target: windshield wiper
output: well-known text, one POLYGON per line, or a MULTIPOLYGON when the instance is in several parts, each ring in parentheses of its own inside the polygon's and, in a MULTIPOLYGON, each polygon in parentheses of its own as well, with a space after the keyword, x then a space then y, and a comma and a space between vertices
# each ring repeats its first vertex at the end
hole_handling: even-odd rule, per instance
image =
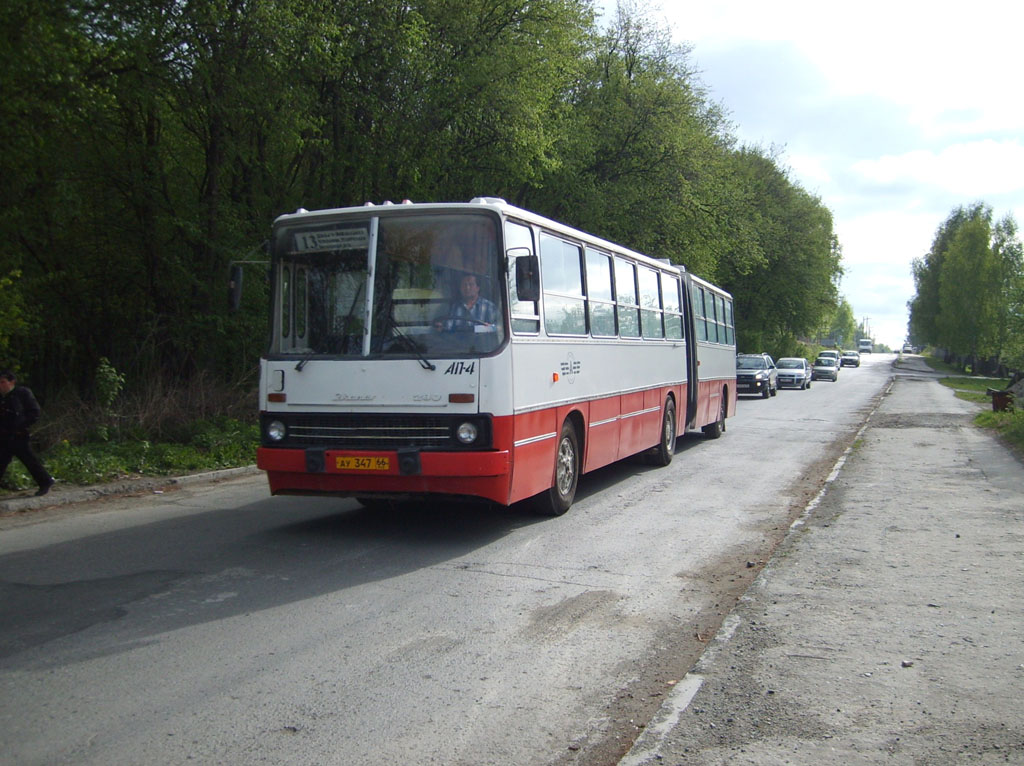
POLYGON ((414 354, 423 369, 431 371, 436 370, 436 366, 426 357, 415 342, 401 331, 396 322, 393 318, 389 317, 388 323, 395 337, 401 340, 404 346, 414 354))

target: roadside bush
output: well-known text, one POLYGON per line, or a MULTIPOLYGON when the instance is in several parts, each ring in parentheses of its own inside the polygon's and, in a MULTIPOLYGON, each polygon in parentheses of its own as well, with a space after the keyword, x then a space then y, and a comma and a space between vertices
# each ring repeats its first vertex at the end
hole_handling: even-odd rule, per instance
POLYGON ((208 421, 221 423, 231 420, 256 423, 257 391, 250 381, 226 385, 201 374, 186 384, 175 387, 158 378, 133 386, 131 390, 120 391, 116 399, 116 409, 86 401, 70 387, 43 404, 43 416, 33 433, 34 442, 44 451, 64 442, 79 444, 102 442, 137 441, 190 443, 203 423, 208 421))
POLYGON ((1017 409, 1006 417, 1000 429, 1003 434, 1018 446, 1024 449, 1024 409, 1017 409))
MULTIPOLYGON (((87 485, 132 477, 173 475, 253 464, 258 438, 256 392, 250 384, 224 385, 201 376, 188 384, 176 388, 156 380, 127 393, 121 389, 123 381, 112 367, 104 372, 103 402, 89 403, 70 390, 44 403, 43 417, 33 432, 33 443, 49 471, 62 482, 74 485, 87 485)), ((19 461, 12 461, 3 479, 8 488, 20 491, 35 486, 19 461)))
MULTIPOLYGON (((196 437, 183 443, 130 440, 115 442, 96 441, 75 445, 66 440, 39 454, 49 471, 62 482, 73 485, 87 485, 142 476, 165 476, 249 465, 255 462, 255 450, 258 440, 258 425, 227 418, 192 424, 196 437)), ((33 481, 18 461, 13 461, 5 476, 5 482, 10 489, 21 490, 33 487, 33 481)))

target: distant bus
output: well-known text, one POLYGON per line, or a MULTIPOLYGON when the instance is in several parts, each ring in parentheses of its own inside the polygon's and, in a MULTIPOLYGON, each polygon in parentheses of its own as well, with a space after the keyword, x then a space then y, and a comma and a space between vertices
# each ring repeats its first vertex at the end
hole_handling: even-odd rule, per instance
POLYGON ((730 294, 666 261, 651 258, 493 198, 477 198, 468 203, 373 205, 287 214, 274 221, 271 244, 271 340, 261 364, 259 467, 266 471, 272 494, 351 496, 369 508, 402 499, 442 496, 484 499, 506 505, 532 497, 539 512, 558 516, 573 504, 579 475, 642 452, 660 466, 672 461, 677 435, 700 427, 709 438, 719 437, 736 408, 734 308, 730 294))
POLYGON ((873 342, 870 338, 865 338, 858 341, 858 351, 862 353, 873 353, 873 342))

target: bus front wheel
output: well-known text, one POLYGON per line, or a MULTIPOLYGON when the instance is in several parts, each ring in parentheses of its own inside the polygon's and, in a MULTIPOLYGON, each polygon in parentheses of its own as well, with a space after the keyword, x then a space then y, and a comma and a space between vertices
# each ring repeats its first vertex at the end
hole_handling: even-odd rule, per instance
POLYGON ((579 440, 576 430, 571 421, 567 420, 563 423, 557 446, 551 487, 536 497, 535 509, 540 515, 557 516, 564 514, 573 502, 577 487, 580 467, 579 440))

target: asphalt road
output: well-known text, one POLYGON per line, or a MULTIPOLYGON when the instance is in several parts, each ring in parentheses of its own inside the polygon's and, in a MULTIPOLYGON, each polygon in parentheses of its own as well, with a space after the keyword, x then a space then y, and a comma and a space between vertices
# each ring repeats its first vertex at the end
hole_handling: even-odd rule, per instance
POLYGON ((269 497, 259 476, 0 517, 0 754, 16 764, 258 763, 319 764, 612 764, 624 755, 693 664, 829 474, 890 381, 892 355, 867 356, 861 369, 844 369, 838 383, 816 382, 809 391, 784 391, 770 400, 744 399, 721 440, 686 437, 669 468, 654 469, 632 460, 583 478, 574 508, 558 519, 541 519, 521 510, 434 504, 385 513, 365 511, 349 500, 269 497))

